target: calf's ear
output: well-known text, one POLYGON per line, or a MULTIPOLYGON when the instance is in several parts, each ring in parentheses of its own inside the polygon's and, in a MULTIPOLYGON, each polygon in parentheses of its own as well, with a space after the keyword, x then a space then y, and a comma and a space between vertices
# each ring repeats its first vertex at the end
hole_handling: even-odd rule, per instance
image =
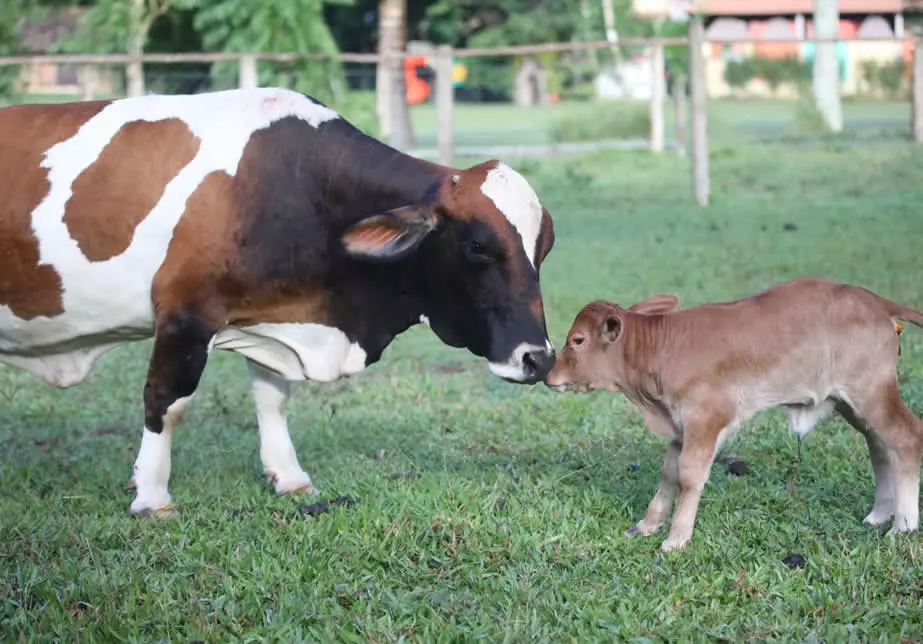
POLYGON ((437 226, 438 219, 430 210, 416 205, 412 205, 399 208, 365 218, 353 225, 341 236, 341 240, 348 254, 357 259, 372 261, 395 261, 410 255, 437 226))
POLYGON ((618 338, 621 333, 622 327, 622 321, 617 315, 611 314, 605 317, 600 327, 600 333, 603 341, 609 343, 614 343, 618 338))
POLYGON ((649 297, 631 306, 627 310, 630 312, 643 315, 655 315, 668 313, 679 307, 679 300, 678 296, 671 294, 662 294, 649 297))

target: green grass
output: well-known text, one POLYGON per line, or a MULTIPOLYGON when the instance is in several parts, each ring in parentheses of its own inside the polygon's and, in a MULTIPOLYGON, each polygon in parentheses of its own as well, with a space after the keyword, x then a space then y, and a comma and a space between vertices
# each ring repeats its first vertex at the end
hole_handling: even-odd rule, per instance
MULTIPOLYGON (((657 551, 662 537, 626 539, 621 533, 642 516, 656 484, 665 444, 645 431, 640 417, 620 396, 563 394, 498 382, 474 357, 441 346, 425 328, 400 336, 382 362, 348 381, 300 387, 289 409, 293 441, 325 498, 350 494, 358 503, 312 518, 298 511, 305 498, 276 498, 260 479, 256 427, 242 359, 216 354, 175 442, 172 490, 182 514, 173 520, 131 519, 126 481, 137 449, 142 420, 141 395, 150 343, 124 347, 104 356, 85 385, 55 392, 16 370, 0 371, 0 637, 4 641, 473 641, 876 641, 923 640, 923 535, 890 538, 859 523, 873 502, 872 472, 863 439, 839 420, 827 421, 806 438, 799 482, 789 495, 796 443, 777 411, 759 416, 726 445, 748 463, 751 472, 738 478, 715 465, 701 505, 695 535, 687 551, 665 556, 657 551), (781 560, 794 551, 805 554, 806 567, 791 570, 781 560)), ((713 206, 701 211, 690 203, 687 161, 673 155, 601 153, 546 162, 520 162, 556 219, 557 244, 542 271, 550 331, 559 344, 579 306, 598 296, 628 303, 657 292, 678 291, 685 305, 746 295, 787 277, 820 275, 861 284, 922 309, 923 152, 904 144, 856 146, 720 148, 713 157, 713 206)), ((912 410, 923 415, 923 331, 909 326, 902 339, 901 389, 912 410)))

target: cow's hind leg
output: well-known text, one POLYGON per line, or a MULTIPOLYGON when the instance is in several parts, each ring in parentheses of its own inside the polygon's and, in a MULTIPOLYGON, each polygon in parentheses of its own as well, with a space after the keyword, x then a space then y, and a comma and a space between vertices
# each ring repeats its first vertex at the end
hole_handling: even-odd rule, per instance
POLYGON ((297 492, 317 493, 310 477, 301 467, 289 434, 285 409, 290 393, 290 383, 253 362, 248 360, 251 382, 251 389, 256 409, 260 438, 260 454, 264 472, 268 480, 272 481, 277 494, 297 492))
POLYGON ((197 387, 207 360, 209 342, 215 331, 194 314, 169 314, 158 321, 148 376, 144 391, 145 423, 140 449, 135 463, 133 480, 136 496, 129 508, 134 515, 168 516, 172 513, 171 497, 168 490, 171 467, 171 453, 172 435, 197 387))

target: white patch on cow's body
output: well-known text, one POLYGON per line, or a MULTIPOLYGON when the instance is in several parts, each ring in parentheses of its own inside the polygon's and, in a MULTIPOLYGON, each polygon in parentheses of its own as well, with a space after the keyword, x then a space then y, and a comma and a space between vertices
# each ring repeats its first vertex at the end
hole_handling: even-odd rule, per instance
POLYGON ((118 343, 112 343, 87 347, 66 353, 38 357, 22 355, 0 355, 0 362, 25 370, 43 381, 58 388, 68 388, 78 384, 85 379, 96 360, 105 352, 115 347, 118 343))
POLYGON ((481 188, 482 193, 492 200, 499 211, 503 213, 520 235, 525 253, 533 267, 537 264, 535 256, 538 238, 540 234, 543 214, 542 207, 537 195, 525 178, 506 164, 500 163, 489 171, 481 188))
POLYGON ((50 191, 31 214, 32 227, 39 241, 40 263, 51 265, 62 279, 64 314, 22 321, 5 306, 0 306, 0 360, 25 369, 53 385, 78 383, 102 351, 95 348, 151 336, 154 316, 150 295, 153 278, 166 256, 174 230, 185 210, 187 201, 209 173, 219 171, 234 176, 244 150, 252 134, 285 117, 296 117, 315 127, 339 115, 297 93, 284 89, 259 88, 186 96, 148 96, 116 100, 86 122, 74 136, 49 148, 41 165, 49 170, 50 191), (76 178, 97 160, 105 147, 126 123, 137 121, 157 121, 179 118, 201 142, 196 156, 168 183, 160 200, 137 227, 126 252, 102 262, 88 262, 62 219, 76 178))
POLYGON ((165 512, 172 502, 168 489, 171 470, 171 451, 173 431, 180 422, 192 397, 179 398, 169 406, 163 418, 163 429, 158 435, 144 427, 140 449, 134 466, 133 479, 136 490, 136 496, 129 508, 133 514, 165 512))
POLYGON ((245 327, 225 327, 216 335, 213 346, 217 349, 233 351, 242 355, 287 380, 310 380, 326 382, 362 371, 366 365, 366 352, 356 343, 350 342, 346 335, 338 329, 318 324, 259 324, 245 327))
POLYGON ((522 343, 514 349, 507 361, 502 363, 489 362, 489 371, 494 375, 501 378, 517 382, 522 382, 527 380, 532 374, 526 372, 524 357, 526 353, 535 352, 545 352, 546 348, 541 346, 527 343, 522 343))

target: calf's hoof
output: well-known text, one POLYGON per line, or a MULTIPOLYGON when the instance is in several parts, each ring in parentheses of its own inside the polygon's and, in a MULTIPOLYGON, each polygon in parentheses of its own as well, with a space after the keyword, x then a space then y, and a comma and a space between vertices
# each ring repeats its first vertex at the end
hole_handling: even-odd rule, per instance
POLYGON ((871 526, 878 526, 885 523, 891 519, 894 511, 873 509, 862 521, 863 524, 871 526))
POLYGON ((667 553, 681 550, 685 548, 689 541, 689 538, 678 538, 670 537, 663 542, 660 549, 663 553, 667 553))
POLYGON ((623 535, 630 537, 641 535, 642 536, 650 536, 659 530, 663 522, 653 523, 648 523, 644 520, 641 520, 634 526, 625 531, 623 535))
POLYGON ((915 521, 909 521, 901 517, 895 517, 894 521, 891 528, 885 535, 889 537, 895 537, 899 535, 914 532, 918 529, 918 523, 915 521))

